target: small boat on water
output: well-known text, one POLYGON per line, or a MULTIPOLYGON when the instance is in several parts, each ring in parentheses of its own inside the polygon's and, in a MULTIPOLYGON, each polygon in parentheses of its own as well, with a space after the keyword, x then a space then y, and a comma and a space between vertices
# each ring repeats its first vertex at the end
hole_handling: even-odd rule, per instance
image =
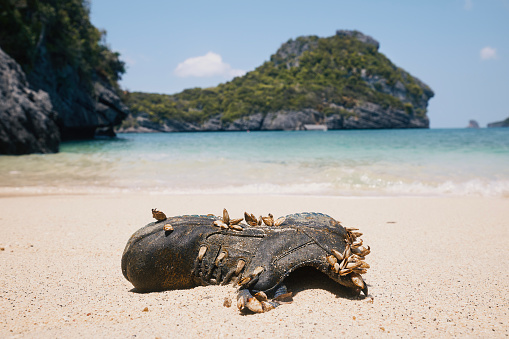
POLYGON ((316 130, 327 131, 328 129, 326 125, 318 124, 303 124, 304 130, 316 130))

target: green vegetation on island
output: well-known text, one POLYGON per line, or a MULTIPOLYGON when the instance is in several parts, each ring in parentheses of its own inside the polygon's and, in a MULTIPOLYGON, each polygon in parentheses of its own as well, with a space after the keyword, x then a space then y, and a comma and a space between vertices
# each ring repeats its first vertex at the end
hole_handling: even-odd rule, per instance
POLYGON ((110 50, 104 41, 105 33, 92 25, 89 18, 90 6, 88 0, 2 0, 2 5, 0 9, 0 47, 20 64, 24 70, 28 74, 32 71, 38 58, 43 48, 48 55, 52 66, 55 70, 61 70, 68 66, 75 71, 83 82, 90 85, 96 76, 114 87, 118 88, 117 82, 125 71, 124 63, 119 58, 119 54, 110 50))
MULTIPOLYGON (((141 114, 147 116, 152 123, 160 124, 168 120, 201 124, 219 114, 223 123, 231 122, 237 119, 259 113, 266 114, 270 112, 312 109, 325 115, 338 114, 345 116, 355 115, 354 108, 367 102, 378 104, 385 109, 397 109, 418 117, 425 117, 427 100, 434 95, 430 88, 395 65, 378 50, 378 42, 355 31, 340 31, 335 36, 324 38, 315 36, 301 37, 287 42, 266 62, 254 70, 229 82, 210 88, 194 88, 172 95, 131 92, 127 98, 127 103, 134 117, 141 114), (372 40, 367 42, 360 38, 368 38, 372 40)), ((124 123, 124 127, 131 127, 136 124, 136 119, 127 119, 124 123)))

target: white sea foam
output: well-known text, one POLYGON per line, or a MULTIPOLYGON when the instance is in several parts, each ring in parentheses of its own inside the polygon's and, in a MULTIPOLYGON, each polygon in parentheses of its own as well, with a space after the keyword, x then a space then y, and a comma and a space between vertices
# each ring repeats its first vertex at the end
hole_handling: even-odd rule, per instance
POLYGON ((155 193, 158 194, 230 194, 239 195, 243 194, 256 195, 322 195, 330 193, 330 184, 320 183, 293 184, 291 185, 281 185, 266 183, 264 184, 255 184, 209 188, 180 189, 172 190, 163 190, 155 193))
POLYGON ((358 197, 401 196, 460 196, 483 197, 500 197, 509 198, 509 181, 497 182, 485 182, 477 179, 466 182, 456 183, 449 181, 438 184, 432 184, 420 182, 406 183, 396 183, 383 188, 355 185, 346 185, 340 188, 329 183, 306 183, 287 185, 272 184, 272 183, 240 185, 231 185, 219 187, 179 187, 175 188, 169 187, 116 187, 94 186, 34 186, 12 187, 0 187, 0 195, 27 195, 98 194, 121 194, 140 193, 156 195, 212 195, 216 194, 229 195, 300 195, 358 197))
POLYGON ((509 197, 509 180, 490 182, 479 179, 474 179, 463 182, 459 182, 447 181, 436 184, 428 184, 420 182, 415 182, 408 184, 399 184, 388 187, 387 191, 391 195, 413 195, 456 196, 470 196, 493 197, 509 197))

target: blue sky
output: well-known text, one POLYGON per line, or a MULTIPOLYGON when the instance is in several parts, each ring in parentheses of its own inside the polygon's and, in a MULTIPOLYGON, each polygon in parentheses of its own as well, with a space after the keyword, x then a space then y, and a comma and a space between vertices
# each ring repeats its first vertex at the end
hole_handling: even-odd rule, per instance
POLYGON ((107 42, 113 50, 118 51, 127 65, 127 71, 120 84, 126 90, 173 94, 192 87, 211 87, 254 69, 270 58, 284 42, 299 36, 314 35, 325 37, 334 35, 337 29, 356 29, 380 41, 380 51, 397 65, 428 84, 435 91, 435 97, 430 100, 428 111, 432 128, 453 127, 465 127, 470 119, 476 119, 481 126, 509 117, 509 0, 431 0, 425 1, 391 0, 324 0, 302 1, 297 0, 217 1, 111 0, 91 0, 91 17, 93 25, 107 31, 107 42))

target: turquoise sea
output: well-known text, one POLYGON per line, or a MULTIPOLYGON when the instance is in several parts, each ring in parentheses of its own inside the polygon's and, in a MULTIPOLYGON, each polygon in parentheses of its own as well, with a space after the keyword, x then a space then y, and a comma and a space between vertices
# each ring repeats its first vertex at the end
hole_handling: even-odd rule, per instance
POLYGON ((114 140, 98 140, 63 143, 59 154, 12 156, 0 156, 0 193, 53 194, 68 194, 149 192, 155 194, 257 194, 363 196, 490 196, 509 197, 509 129, 494 129, 369 130, 327 131, 175 133, 139 134, 120 134, 114 140))

